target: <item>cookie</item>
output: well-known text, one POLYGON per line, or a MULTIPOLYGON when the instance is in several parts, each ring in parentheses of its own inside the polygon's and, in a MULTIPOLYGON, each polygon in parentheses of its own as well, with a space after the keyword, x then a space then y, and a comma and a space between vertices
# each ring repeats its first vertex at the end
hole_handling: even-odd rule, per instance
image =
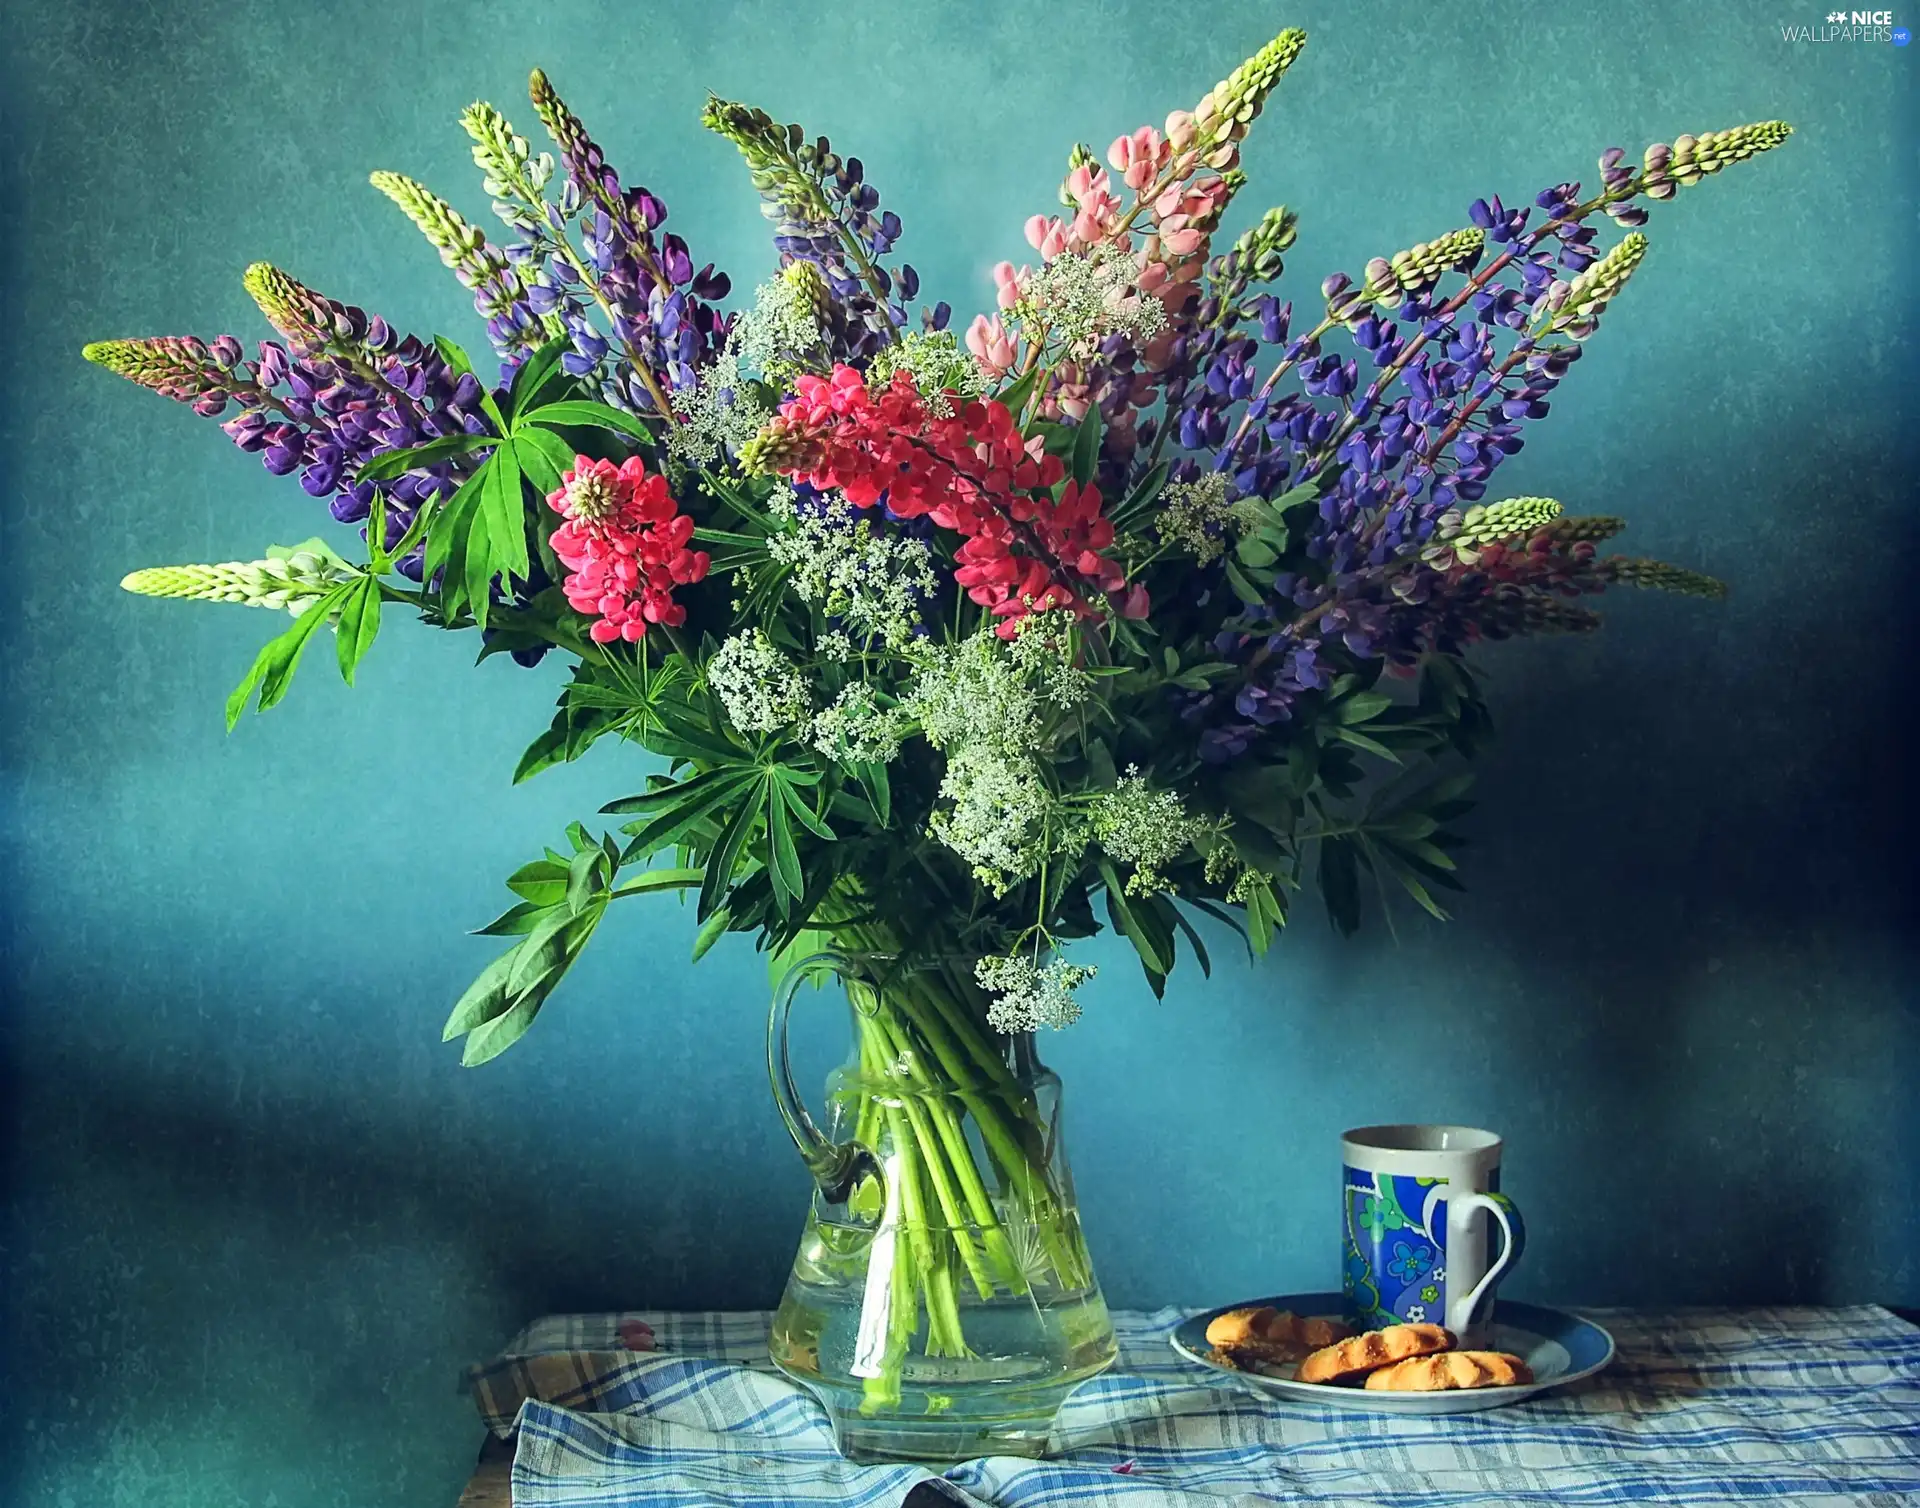
POLYGON ((1297 1375, 1303 1382, 1336 1384, 1350 1382, 1393 1363, 1449 1350, 1457 1343, 1451 1331, 1437 1324, 1416 1323, 1391 1326, 1377 1331, 1371 1331, 1314 1351, 1301 1362, 1297 1375))
POLYGON ((1511 1354, 1486 1351, 1452 1351, 1444 1353, 1414 1357, 1374 1371, 1366 1377, 1364 1387, 1369 1390, 1418 1392, 1512 1386, 1533 1382, 1533 1374, 1525 1362, 1511 1354))
POLYGON ((1336 1321, 1304 1317, 1265 1306, 1233 1310, 1216 1317, 1208 1326, 1205 1339, 1216 1352, 1230 1354, 1242 1361, 1251 1360, 1278 1363, 1296 1362, 1310 1352, 1349 1337, 1352 1330, 1336 1321))

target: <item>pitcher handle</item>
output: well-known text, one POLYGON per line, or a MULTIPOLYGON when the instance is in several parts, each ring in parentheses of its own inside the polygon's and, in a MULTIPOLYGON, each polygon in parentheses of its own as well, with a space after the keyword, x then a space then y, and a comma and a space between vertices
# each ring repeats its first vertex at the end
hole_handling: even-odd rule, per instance
POLYGON ((793 1081, 788 1042, 788 1025, 792 1005, 799 988, 819 969, 825 967, 844 979, 853 969, 851 962, 838 952, 822 951, 800 960, 789 969, 774 992, 767 1029, 767 1058, 770 1083, 776 1107, 816 1185, 829 1203, 844 1204, 857 1186, 868 1177, 885 1189, 881 1166, 871 1151, 857 1141, 833 1143, 820 1131, 801 1098, 793 1081))

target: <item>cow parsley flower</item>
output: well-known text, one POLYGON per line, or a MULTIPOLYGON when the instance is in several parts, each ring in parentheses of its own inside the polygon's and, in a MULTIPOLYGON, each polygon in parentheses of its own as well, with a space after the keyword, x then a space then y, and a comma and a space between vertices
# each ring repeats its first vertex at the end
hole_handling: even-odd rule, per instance
POLYGON ((1066 710, 1086 697, 1089 678, 1071 662, 1070 620, 1063 611, 1030 615, 1010 642, 988 630, 923 654, 908 701, 929 743, 939 749, 986 748, 1009 755, 1029 753, 1039 746, 1047 709, 1066 710))
POLYGON ((1136 347, 1142 347, 1165 326, 1166 310, 1160 299, 1141 294, 1134 283, 1139 271, 1130 259, 1105 248, 1084 256, 1065 252, 1021 279, 1021 295, 1012 312, 1024 321, 1045 325, 1048 337, 1061 343, 1071 358, 1089 358, 1108 335, 1120 334, 1136 347))
POLYGON ((929 833, 970 865, 977 880, 997 897, 1037 872, 1049 854, 1050 820, 1055 808, 1055 800, 1035 760, 975 744, 950 754, 938 795, 947 805, 934 811, 928 821, 929 833))
POLYGON ((768 556, 792 571, 789 583, 796 596, 841 620, 850 637, 896 650, 906 647, 919 626, 921 607, 937 590, 931 549, 923 540, 878 531, 874 517, 856 512, 839 494, 828 494, 823 512, 802 512, 788 489, 770 499, 770 510, 789 524, 788 531, 767 537, 768 556))
POLYGON ((813 716, 810 741, 825 755, 840 762, 885 764, 895 758, 908 729, 908 718, 896 708, 883 706, 870 685, 859 680, 846 685, 830 706, 813 716))
POLYGON ((720 701, 730 722, 743 733, 768 732, 791 724, 808 715, 812 701, 805 675, 772 643, 763 630, 757 628, 735 635, 723 642, 707 663, 707 684, 720 701))
POLYGON ((983 958, 977 963, 975 973, 980 986, 994 996, 988 1008, 988 1022, 995 1030, 1010 1034, 1035 1030, 1043 1026, 1059 1029, 1074 1023, 1082 1012, 1073 992, 1098 973, 1097 967, 1072 965, 1057 957, 1042 963, 1017 954, 1012 956, 983 958))
POLYGON ((1188 815, 1177 793, 1152 790, 1136 766, 1131 766, 1115 788, 1094 799, 1091 814, 1094 837, 1104 851, 1115 859, 1135 867, 1125 886, 1128 894, 1149 894, 1164 884, 1163 868, 1183 854, 1207 826, 1188 815))
POLYGON ((963 402, 983 396, 991 386, 988 375, 949 329, 924 332, 904 331, 896 343, 882 348, 873 358, 865 373, 868 391, 878 391, 890 383, 895 370, 909 371, 931 414, 945 419, 954 413, 954 397, 963 402))
POLYGON ((1209 564, 1223 553, 1230 541, 1229 530, 1233 521, 1232 504, 1228 499, 1229 479, 1224 473, 1208 471, 1192 481, 1169 483, 1162 495, 1162 506, 1154 527, 1162 542, 1191 552, 1197 564, 1209 564))
POLYGON ((754 308, 737 317, 719 354, 701 371, 697 386, 675 396, 679 420, 667 436, 672 455, 689 465, 709 465, 725 450, 736 453, 764 427, 773 411, 767 388, 779 386, 799 368, 800 359, 818 350, 822 338, 817 308, 804 281, 782 276, 758 287, 754 308))

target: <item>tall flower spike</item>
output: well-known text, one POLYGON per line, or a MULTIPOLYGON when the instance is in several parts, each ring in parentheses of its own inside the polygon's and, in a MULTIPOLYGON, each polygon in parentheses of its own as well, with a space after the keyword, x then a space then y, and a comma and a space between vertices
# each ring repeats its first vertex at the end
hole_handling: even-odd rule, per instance
POLYGON ((1792 134, 1792 127, 1783 121, 1776 120, 1754 123, 1717 132, 1709 131, 1696 136, 1683 133, 1671 145, 1655 144, 1645 151, 1643 180, 1648 193, 1660 198, 1671 194, 1673 185, 1688 186, 1734 162, 1740 161, 1780 145, 1792 134), (1667 195, 1655 193, 1657 186, 1667 186, 1667 195))
POLYGON ((1726 584, 1713 577, 1655 560, 1623 557, 1611 557, 1596 564, 1600 573, 1609 582, 1711 599, 1724 599, 1729 594, 1726 584))
POLYGON ((1560 518, 1563 505, 1551 498, 1528 496, 1509 499, 1486 506, 1476 505, 1467 509, 1450 528, 1451 515, 1443 519, 1436 533, 1440 541, 1425 552, 1427 558, 1443 560, 1450 555, 1467 565, 1478 560, 1479 551, 1487 545, 1533 534, 1560 518))
POLYGON ((1565 333, 1582 340, 1596 328, 1599 316, 1624 287, 1644 257, 1648 246, 1647 236, 1638 232, 1628 235, 1606 255, 1573 280, 1548 326, 1549 331, 1565 333))
POLYGON ((285 557, 246 562, 231 562, 147 568, 130 573, 120 582, 123 589, 133 593, 160 598, 217 601, 290 612, 296 617, 327 591, 355 574, 352 569, 311 550, 294 550, 285 557))
POLYGON ((216 359, 205 342, 193 337, 152 337, 91 342, 82 348, 83 358, 152 391, 185 402, 228 394, 233 377, 216 359))
POLYGON ((372 334, 386 335, 383 321, 377 332, 366 312, 322 295, 268 262, 257 262, 245 269, 244 285, 270 323, 285 337, 292 352, 300 356, 347 347, 356 354, 372 334))
POLYGON ((1480 255, 1485 243, 1485 233, 1480 227, 1467 227, 1446 233, 1429 242, 1421 242, 1389 258, 1376 258, 1368 263, 1366 284, 1362 296, 1369 301, 1398 304, 1406 295, 1423 292, 1433 286, 1445 272, 1470 268, 1480 255))
POLYGON ((1223 168, 1231 165, 1230 159, 1214 160, 1216 153, 1206 150, 1232 144, 1245 138, 1252 121, 1258 116, 1267 97, 1303 49, 1308 36, 1302 29, 1290 28, 1280 33, 1205 95, 1193 111, 1199 145, 1209 166, 1223 168))

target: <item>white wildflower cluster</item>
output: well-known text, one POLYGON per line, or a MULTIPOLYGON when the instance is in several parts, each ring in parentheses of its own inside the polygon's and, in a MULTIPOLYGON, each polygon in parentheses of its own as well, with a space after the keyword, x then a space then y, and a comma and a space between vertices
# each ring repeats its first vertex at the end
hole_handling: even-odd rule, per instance
POLYGON ((931 834, 971 865, 977 879, 998 896, 1035 873, 1050 855, 1084 845, 1079 825, 1064 819, 1037 759, 1048 712, 1073 705, 1086 695, 1087 677, 1070 664, 1071 639, 1065 614, 1040 614, 1028 620, 1011 644, 988 630, 926 654, 906 703, 930 745, 948 754, 939 795, 946 804, 928 820, 931 834))
POLYGON ((1115 859, 1135 867, 1125 886, 1129 894, 1149 894, 1165 883, 1161 870, 1183 854, 1206 829, 1205 823, 1188 815, 1177 793, 1152 790, 1136 766, 1131 766, 1113 790, 1103 793, 1094 801, 1091 814, 1094 837, 1104 851, 1115 859))
POLYGON ((1229 478, 1223 473, 1209 471, 1190 482, 1173 482, 1165 488, 1155 530, 1164 543, 1190 551, 1198 564, 1205 565, 1218 558, 1232 542, 1235 536, 1250 529, 1258 520, 1252 516, 1255 503, 1228 500, 1229 478))
POLYGON ((907 370, 931 412, 942 418, 952 415, 955 396, 962 402, 982 396, 991 385, 988 376, 951 330, 902 333, 896 343, 885 347, 873 357, 865 375, 869 392, 891 383, 895 371, 907 370))
POLYGON ((790 489, 783 489, 769 500, 769 510, 788 524, 787 531, 767 537, 768 556, 793 571, 789 584, 797 596, 843 622, 848 637, 900 651, 912 640, 922 602, 932 597, 937 588, 931 550, 924 540, 875 532, 871 518, 859 515, 838 493, 828 495, 824 513, 801 513, 790 489))
POLYGON ((811 711, 811 695, 804 675, 768 638, 762 630, 755 628, 728 638, 715 652, 707 665, 707 681, 734 726, 743 733, 767 732, 797 722, 811 711))
POLYGON ((1088 255, 1061 254, 1025 278, 1022 296, 1014 311, 1017 318, 1043 321, 1050 337, 1064 345, 1068 355, 1078 360, 1090 356, 1107 334, 1122 333, 1136 346, 1142 346, 1166 325, 1165 308, 1158 299, 1139 292, 1135 284, 1136 268, 1130 259, 1107 248, 1088 255))
POLYGON ((811 730, 813 746, 830 758, 844 762, 889 763, 896 755, 909 727, 909 718, 897 708, 883 706, 870 685, 857 680, 844 687, 832 704, 814 716, 811 730))
POLYGON ((976 980, 994 997, 989 1006, 988 1021, 995 1030, 1005 1033, 1032 1031, 1044 1026, 1058 1029, 1072 1024, 1082 1012, 1073 992, 1097 973, 1097 968, 1071 965, 1056 957, 1042 964, 1029 957, 1015 956, 984 958, 976 966, 976 980))
POLYGON ((977 880, 998 896, 1036 872, 1051 849, 1049 826, 1055 802, 1036 761, 1029 757, 1011 757, 986 747, 967 747, 950 755, 938 794, 949 804, 931 813, 928 825, 930 834, 970 865, 977 880))
POLYGON ((777 387, 794 368, 794 357, 816 350, 822 334, 810 290, 803 281, 782 276, 758 287, 754 308, 737 317, 720 354, 701 371, 697 386, 674 397, 680 420, 668 434, 670 453, 689 465, 712 465, 724 449, 737 451, 762 430, 772 413, 771 403, 751 379, 758 377, 777 387))

